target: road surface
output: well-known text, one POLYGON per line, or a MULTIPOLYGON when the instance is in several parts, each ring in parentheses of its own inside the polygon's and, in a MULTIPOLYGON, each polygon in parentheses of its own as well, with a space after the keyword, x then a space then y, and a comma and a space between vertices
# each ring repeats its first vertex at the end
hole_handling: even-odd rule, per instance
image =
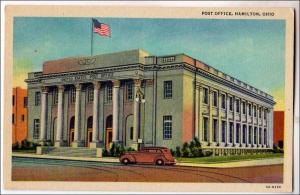
POLYGON ((92 181, 137 182, 192 182, 235 183, 283 183, 283 165, 276 165, 249 167, 229 168, 212 168, 194 167, 172 166, 136 165, 128 165, 126 166, 119 163, 108 163, 96 162, 78 161, 66 160, 44 159, 23 158, 19 157, 13 157, 12 162, 12 180, 15 181, 92 181))

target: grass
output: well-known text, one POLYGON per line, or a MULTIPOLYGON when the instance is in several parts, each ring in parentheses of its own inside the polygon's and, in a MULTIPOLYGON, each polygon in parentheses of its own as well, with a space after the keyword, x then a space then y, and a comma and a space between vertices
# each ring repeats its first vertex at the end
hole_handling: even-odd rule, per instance
POLYGON ((283 157, 283 153, 269 153, 265 154, 259 154, 245 155, 227 156, 216 156, 204 157, 192 158, 188 158, 184 157, 176 158, 177 161, 183 163, 181 162, 188 163, 202 163, 206 164, 213 163, 224 163, 231 162, 244 161, 253 160, 264 159, 277 158, 281 158, 283 157))
POLYGON ((31 153, 36 153, 36 150, 34 149, 15 149, 11 151, 14 153, 28 153, 33 154, 31 153))

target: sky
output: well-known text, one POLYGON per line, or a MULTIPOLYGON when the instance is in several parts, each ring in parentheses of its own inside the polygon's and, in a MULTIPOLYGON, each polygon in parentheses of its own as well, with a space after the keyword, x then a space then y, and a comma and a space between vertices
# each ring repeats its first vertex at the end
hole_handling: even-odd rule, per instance
MULTIPOLYGON (((97 34, 93 34, 93 54, 96 55, 140 48, 156 56, 183 53, 202 61, 211 66, 272 95, 276 103, 274 110, 284 110, 284 78, 285 56, 285 22, 281 20, 254 20, 194 19, 153 19, 131 18, 95 18, 99 21, 110 25, 112 38, 102 37, 97 34)), ((91 18, 29 17, 14 17, 13 53, 13 70, 14 86, 27 87, 25 81, 28 72, 41 71, 43 62, 60 58, 91 55, 91 34, 92 25, 91 18)))

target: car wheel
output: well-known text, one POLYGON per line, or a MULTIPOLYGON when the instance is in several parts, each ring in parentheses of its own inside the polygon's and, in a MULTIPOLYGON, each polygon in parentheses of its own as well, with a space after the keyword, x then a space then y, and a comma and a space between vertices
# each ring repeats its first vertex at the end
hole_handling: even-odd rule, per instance
POLYGON ((157 161, 156 159, 156 165, 159 165, 160 166, 164 164, 164 161, 162 159, 158 159, 157 161))
POLYGON ((126 165, 130 163, 129 159, 128 158, 124 158, 122 161, 122 163, 126 165))

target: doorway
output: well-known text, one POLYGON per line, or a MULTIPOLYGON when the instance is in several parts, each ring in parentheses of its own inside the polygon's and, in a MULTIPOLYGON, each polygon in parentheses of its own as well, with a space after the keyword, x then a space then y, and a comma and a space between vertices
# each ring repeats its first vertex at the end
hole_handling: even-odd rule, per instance
POLYGON ((109 150, 110 149, 110 145, 112 142, 112 123, 113 119, 112 115, 109 115, 106 119, 106 139, 105 146, 106 150, 109 150))
POLYGON ((71 117, 70 122, 69 137, 69 146, 73 145, 72 144, 73 141, 74 143, 74 132, 75 134, 74 130, 75 122, 75 117, 73 117, 75 116, 71 117))
POLYGON ((86 147, 90 147, 90 143, 92 142, 93 132, 93 118, 91 115, 89 118, 88 116, 87 125, 87 130, 86 143, 86 147))

